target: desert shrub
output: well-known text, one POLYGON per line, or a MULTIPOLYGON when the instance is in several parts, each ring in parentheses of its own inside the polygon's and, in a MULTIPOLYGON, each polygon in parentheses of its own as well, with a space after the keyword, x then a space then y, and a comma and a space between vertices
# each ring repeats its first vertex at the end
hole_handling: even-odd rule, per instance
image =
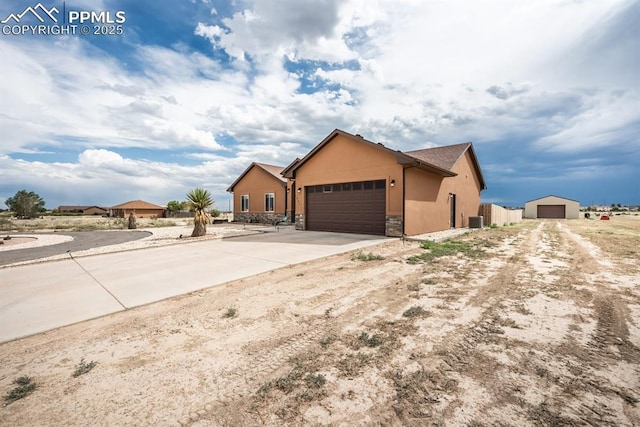
POLYGON ((483 251, 468 242, 456 241, 437 242, 429 241, 423 241, 420 246, 427 251, 419 255, 412 256, 407 259, 408 263, 413 264, 432 260, 439 257, 457 255, 455 254, 462 253, 467 256, 474 257, 480 255, 483 251))
POLYGON ((422 317, 426 316, 430 313, 428 311, 424 309, 420 306, 412 306, 404 312, 403 312, 402 316, 407 318, 422 317))
POLYGON ((225 312, 223 315, 224 318, 234 318, 238 316, 238 309, 234 307, 229 307, 225 312))
POLYGON ((37 383, 35 383, 31 377, 25 376, 20 376, 12 382, 17 386, 11 390, 4 396, 4 400, 8 403, 21 399, 27 396, 33 392, 37 387, 37 383))
POLYGON ((361 251, 357 252, 351 256, 351 260, 354 261, 369 261, 382 260, 385 258, 384 257, 378 254, 374 254, 370 252, 366 254, 361 251))
POLYGON ((76 367, 73 374, 72 375, 73 377, 77 377, 84 374, 89 372, 90 371, 96 366, 96 362, 95 361, 87 362, 86 363, 83 357, 80 362, 76 367))

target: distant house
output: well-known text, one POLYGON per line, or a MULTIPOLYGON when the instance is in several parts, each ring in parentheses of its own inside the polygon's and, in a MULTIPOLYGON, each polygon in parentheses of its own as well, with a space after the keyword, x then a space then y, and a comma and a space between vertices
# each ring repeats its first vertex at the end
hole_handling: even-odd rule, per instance
POLYGON ((233 193, 233 203, 234 221, 243 222, 274 223, 282 221, 287 217, 292 218, 291 212, 292 204, 289 198, 291 191, 291 183, 281 175, 284 167, 254 162, 228 187, 227 191, 233 193))
POLYGON ((281 214, 286 212, 295 222, 297 229, 372 234, 392 236, 415 235, 452 228, 468 227, 470 216, 477 216, 480 203, 480 193, 486 186, 472 143, 466 143, 406 152, 398 151, 349 133, 336 129, 301 159, 295 161, 281 171, 282 177, 278 177, 276 167, 270 172, 254 162, 228 189, 234 192, 234 220, 240 215, 251 213, 254 208, 251 193, 260 198, 255 208, 266 210, 269 192, 283 202, 273 211, 281 214), (284 196, 288 188, 290 197, 284 196))
POLYGON ((129 216, 132 211, 138 218, 158 218, 163 216, 165 209, 165 207, 157 205, 141 200, 134 200, 110 207, 110 216, 125 218, 129 216))
POLYGON ((552 195, 532 200, 525 203, 525 207, 524 214, 525 218, 534 219, 579 219, 579 201, 574 200, 552 195))
POLYGON ((87 215, 103 215, 109 213, 109 209, 97 206, 72 205, 68 206, 66 205, 62 205, 55 209, 56 212, 61 213, 71 213, 87 215))

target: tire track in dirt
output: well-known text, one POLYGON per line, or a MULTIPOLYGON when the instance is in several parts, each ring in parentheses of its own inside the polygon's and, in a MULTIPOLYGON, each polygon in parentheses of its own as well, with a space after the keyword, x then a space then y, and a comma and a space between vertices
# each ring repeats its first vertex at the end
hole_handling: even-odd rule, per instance
POLYGON ((634 362, 640 360, 640 350, 628 341, 629 333, 627 322, 631 320, 630 312, 627 306, 627 302, 638 303, 637 299, 621 297, 619 292, 622 279, 618 273, 612 280, 614 261, 610 259, 594 245, 572 231, 565 225, 558 223, 558 228, 567 242, 573 245, 578 254, 577 271, 582 276, 582 281, 590 284, 589 288, 593 296, 593 310, 596 316, 597 324, 590 346, 599 350, 605 357, 621 358, 629 362, 634 362))
POLYGON ((321 325, 315 325, 307 330, 297 335, 290 337, 259 356, 254 358, 249 362, 241 364, 241 368, 230 371, 223 371, 221 376, 222 380, 216 385, 218 389, 209 402, 199 407, 192 409, 178 420, 178 424, 182 426, 190 425, 209 416, 215 416, 215 409, 235 400, 243 398, 255 392, 265 377, 276 372, 286 364, 290 357, 320 339, 325 333, 325 328, 321 325))
POLYGON ((477 391, 456 392, 437 411, 447 423, 473 423, 477 418, 498 420, 503 415, 505 420, 523 419, 546 425, 630 425, 638 422, 637 397, 628 386, 614 383, 603 371, 593 372, 583 365, 586 360, 604 363, 617 353, 618 357, 614 359, 636 364, 634 371, 639 379, 637 364, 640 358, 636 348, 625 338, 628 334, 625 321, 629 314, 619 297, 605 286, 592 296, 585 296, 586 281, 583 277, 599 273, 598 263, 566 236, 561 226, 545 220, 528 234, 521 232, 522 242, 513 254, 487 278, 487 282, 466 302, 482 308, 475 322, 463 330, 448 335, 435 352, 439 359, 431 360, 431 365, 439 366, 463 384, 470 378, 484 392, 473 403, 465 399, 465 395, 475 395, 477 391), (548 322, 559 321, 561 325, 571 312, 582 313, 580 307, 589 307, 597 324, 590 340, 583 346, 574 340, 570 331, 577 320, 551 332, 561 334, 557 344, 540 332, 541 343, 521 341, 506 332, 517 332, 521 326, 512 320, 514 307, 522 311, 520 318, 538 318, 540 313, 528 311, 532 300, 549 304, 548 322), (542 402, 529 399, 527 389, 537 390, 546 399, 542 402), (572 283, 584 289, 579 292, 574 291, 572 283), (565 354, 561 351, 571 345, 571 351, 565 354), (465 406, 465 415, 456 410, 465 406), (574 352, 582 356, 577 359, 573 358, 574 352), (594 342, 601 345, 593 350, 594 342), (599 396, 590 401, 589 395, 599 396), (580 393, 589 393, 582 399, 580 393), (562 390, 575 394, 565 395, 562 390), (468 409, 475 406, 475 412, 468 409), (513 379, 505 381, 505 376, 513 379))
MULTIPOLYGON (((425 404, 416 395, 414 401, 405 403, 404 413, 411 414, 414 418, 403 418, 403 422, 409 425, 420 425, 427 420, 434 423, 450 423, 467 424, 473 420, 467 418, 463 420, 452 420, 451 416, 461 404, 458 384, 462 383, 464 376, 469 375, 482 378, 493 373, 499 364, 483 354, 482 346, 495 342, 494 338, 502 333, 501 324, 502 319, 497 315, 505 300, 516 297, 521 291, 517 286, 517 278, 520 271, 525 267, 527 262, 524 255, 534 246, 543 226, 540 225, 533 230, 521 230, 516 237, 503 236, 502 244, 490 252, 494 255, 490 264, 478 260, 471 262, 449 258, 438 262, 437 269, 447 271, 453 267, 461 281, 459 284, 435 285, 433 291, 428 294, 429 298, 442 299, 449 302, 449 295, 457 301, 464 301, 461 306, 449 308, 438 306, 438 312, 427 319, 432 326, 435 316, 445 321, 453 314, 459 318, 459 312, 474 307, 480 308, 479 314, 465 323, 451 333, 444 334, 431 351, 416 361, 428 371, 426 375, 432 379, 416 387, 428 395, 431 403, 425 404), (516 247, 515 253, 506 249, 516 247), (471 276, 476 277, 470 281, 464 279, 471 276)), ((432 331, 424 330, 425 337, 432 335, 432 331)), ((468 390, 467 394, 475 396, 477 392, 468 390)), ((396 407, 396 412, 404 407, 396 407)), ((430 273, 431 268, 424 271, 430 273)))
POLYGON ((557 222, 557 227, 560 232, 565 244, 573 249, 574 256, 570 279, 586 290, 592 300, 576 299, 576 304, 588 302, 587 306, 592 313, 590 317, 595 324, 587 342, 582 346, 572 341, 573 347, 561 355, 568 365, 579 366, 581 375, 574 379, 574 388, 580 387, 609 400, 605 403, 595 398, 592 402, 581 402, 582 410, 587 409, 599 423, 610 425, 622 425, 620 414, 613 409, 612 403, 619 405, 619 411, 626 415, 625 419, 636 425, 640 424, 640 412, 637 407, 640 397, 637 392, 632 391, 640 386, 640 370, 638 366, 640 359, 640 349, 629 341, 629 333, 628 322, 632 320, 627 303, 632 302, 638 303, 637 299, 622 297, 620 291, 624 278, 620 273, 615 271, 615 261, 609 257, 595 245, 570 229, 570 224, 557 222), (619 373, 620 369, 630 370, 635 373, 635 381, 631 378, 626 378, 622 381, 613 380, 619 373), (612 396, 618 396, 618 401, 612 396))
MULTIPOLYGON (((370 264, 353 266, 354 261, 332 262, 331 268, 340 272, 352 267, 358 270, 357 281, 349 281, 348 285, 335 287, 305 301, 305 313, 315 313, 324 310, 324 315, 307 315, 303 331, 287 338, 269 337, 246 345, 242 351, 242 356, 247 361, 231 371, 223 371, 220 376, 221 380, 216 385, 217 390, 207 403, 191 409, 178 420, 177 424, 183 426, 215 420, 217 412, 236 401, 245 400, 256 392, 261 385, 273 379, 287 369, 291 359, 317 343, 333 331, 340 331, 345 326, 353 324, 355 318, 364 323, 369 317, 362 312, 374 313, 379 301, 383 301, 386 309, 395 300, 395 306, 407 297, 403 293, 391 291, 396 297, 388 298, 389 286, 371 287, 371 278, 383 279, 394 287, 403 286, 407 276, 402 274, 401 269, 390 269, 385 265, 375 266, 370 264)), ((401 250, 393 252, 393 259, 383 264, 394 263, 416 250, 416 245, 403 246, 401 250)), ((271 316, 285 317, 288 313, 281 311, 276 314, 272 311, 271 316)))

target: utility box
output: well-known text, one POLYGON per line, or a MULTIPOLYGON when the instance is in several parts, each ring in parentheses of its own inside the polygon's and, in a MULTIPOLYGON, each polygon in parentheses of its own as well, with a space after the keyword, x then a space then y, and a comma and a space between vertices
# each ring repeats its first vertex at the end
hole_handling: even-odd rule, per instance
POLYGON ((479 229, 483 228, 483 216, 476 216, 474 217, 469 217, 469 228, 479 228, 479 229))

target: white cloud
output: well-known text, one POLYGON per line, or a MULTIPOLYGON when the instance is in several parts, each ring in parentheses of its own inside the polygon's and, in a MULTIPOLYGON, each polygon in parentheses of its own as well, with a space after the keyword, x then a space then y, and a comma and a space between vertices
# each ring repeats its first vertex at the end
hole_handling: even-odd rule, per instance
MULTIPOLYGON (((436 143, 480 141, 490 150, 490 142, 515 140, 537 152, 577 153, 607 147, 619 149, 632 143, 640 116, 638 109, 637 54, 638 32, 631 11, 638 1, 549 2, 469 1, 426 2, 417 0, 263 0, 237 2, 243 7, 225 18, 221 7, 193 22, 192 33, 210 40, 214 50, 201 53, 186 45, 136 45, 134 67, 92 46, 81 38, 38 39, 0 38, 0 61, 3 65, 3 78, 0 82, 0 124, 3 130, 1 154, 54 152, 67 145, 82 153, 77 162, 55 166, 0 157, 5 167, 32 171, 40 180, 47 176, 80 185, 83 177, 109 194, 108 183, 125 184, 125 171, 139 179, 133 188, 146 189, 140 181, 171 189, 205 182, 223 188, 253 160, 283 165, 304 154, 337 127, 401 149, 416 149, 436 143), (139 146, 149 150, 201 151, 188 156, 203 162, 191 167, 123 158, 116 150, 139 146), (231 64, 221 58, 219 49, 235 59, 231 64), (306 83, 316 86, 305 94, 306 83)), ((28 179, 15 170, 0 173, 10 183, 28 179)))
POLYGON ((185 123, 177 122, 170 122, 162 120, 154 120, 148 119, 143 123, 150 131, 152 137, 161 140, 166 141, 170 146, 173 141, 177 145, 192 146, 214 150, 219 150, 224 147, 217 143, 214 137, 210 132, 198 130, 185 123))

